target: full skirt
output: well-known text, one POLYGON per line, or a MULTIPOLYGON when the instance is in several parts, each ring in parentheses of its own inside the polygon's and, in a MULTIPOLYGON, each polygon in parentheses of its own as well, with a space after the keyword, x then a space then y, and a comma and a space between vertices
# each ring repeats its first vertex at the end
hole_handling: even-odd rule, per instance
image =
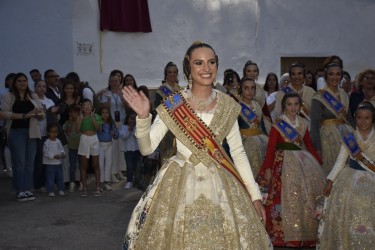
POLYGON ((258 173, 263 163, 265 157, 265 153, 267 148, 268 138, 266 135, 262 135, 248 136, 242 136, 243 145, 250 163, 251 169, 253 173, 255 177, 258 173))
POLYGON ((324 212, 319 227, 319 233, 320 249, 374 249, 375 241, 375 174, 367 171, 356 170, 346 166, 339 175, 337 179, 334 183, 330 197, 326 200, 324 212))
POLYGON ((269 238, 254 208, 249 195, 237 179, 224 169, 214 165, 208 167, 200 163, 194 166, 189 162, 174 157, 163 166, 154 181, 148 188, 134 210, 126 233, 123 248, 128 249, 261 249, 268 249, 272 248, 269 238))
POLYGON ((316 237, 318 226, 318 221, 313 218, 316 198, 322 194, 325 181, 324 174, 319 164, 311 154, 306 151, 302 150, 293 151, 289 150, 276 150, 274 163, 271 169, 271 182, 267 185, 265 179, 265 169, 262 168, 257 178, 263 192, 267 193, 267 199, 264 201, 267 219, 266 229, 274 246, 285 247, 298 247, 305 246, 310 247, 315 245, 316 237))

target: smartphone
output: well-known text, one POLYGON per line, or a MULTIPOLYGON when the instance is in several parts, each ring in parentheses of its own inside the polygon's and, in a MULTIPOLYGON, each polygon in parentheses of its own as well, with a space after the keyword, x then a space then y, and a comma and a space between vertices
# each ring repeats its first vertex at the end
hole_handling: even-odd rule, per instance
POLYGON ((115 122, 120 122, 120 111, 115 111, 114 114, 115 118, 115 122))

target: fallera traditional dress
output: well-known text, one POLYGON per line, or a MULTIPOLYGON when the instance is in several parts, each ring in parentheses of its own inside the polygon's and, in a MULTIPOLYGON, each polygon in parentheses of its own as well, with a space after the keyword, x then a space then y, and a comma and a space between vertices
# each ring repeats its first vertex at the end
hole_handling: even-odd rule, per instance
POLYGON ((357 142, 358 149, 352 144, 341 146, 340 152, 335 164, 327 178, 333 181, 333 187, 331 191, 330 197, 326 200, 325 207, 319 227, 319 249, 338 249, 345 250, 354 249, 358 250, 363 249, 374 249, 375 243, 375 165, 375 131, 373 129, 367 139, 363 139, 358 131, 354 131, 354 137, 357 142))
POLYGON ((315 245, 318 225, 318 221, 313 218, 316 197, 322 194, 325 182, 324 174, 318 162, 320 160, 311 143, 307 127, 307 121, 299 116, 296 117, 296 123, 294 126, 284 114, 274 123, 270 133, 267 149, 266 158, 258 175, 257 180, 260 186, 262 192, 266 198, 263 201, 265 207, 267 220, 266 229, 271 239, 274 246, 283 247, 299 247, 303 246, 310 247, 315 245), (269 182, 266 179, 266 170, 270 170, 271 174, 271 178, 269 182))
POLYGON ((177 154, 169 159, 160 170, 154 181, 148 188, 134 210, 126 232, 123 249, 267 249, 273 248, 269 238, 253 206, 252 201, 261 199, 260 191, 252 175, 248 161, 242 144, 237 119, 241 108, 229 97, 217 90, 217 106, 210 112, 196 114, 185 101, 186 93, 182 91, 172 95, 161 105, 157 109, 158 115, 151 126, 151 118, 143 119, 137 119, 136 134, 141 152, 146 155, 155 149, 167 131, 171 130, 177 139, 177 154), (222 154, 223 150, 213 146, 215 141, 222 142, 225 137, 228 142, 235 169, 232 173, 223 164, 228 164, 228 157, 222 154), (194 140, 196 133, 203 133, 201 137, 194 140), (212 137, 206 135, 207 130, 212 133, 212 137), (182 122, 177 122, 180 117, 182 122))
POLYGON ((322 150, 323 169, 326 175, 328 175, 332 168, 337 158, 342 140, 342 134, 348 131, 353 132, 354 122, 349 110, 349 98, 345 91, 339 88, 339 100, 327 87, 318 91, 315 95, 312 101, 311 120, 311 136, 313 144, 316 150, 322 150))
POLYGON ((264 160, 268 141, 268 136, 264 135, 260 127, 260 123, 262 118, 262 109, 256 101, 252 101, 250 106, 243 102, 240 103, 241 107, 241 112, 238 121, 239 126, 243 144, 250 163, 253 174, 256 176, 264 160))

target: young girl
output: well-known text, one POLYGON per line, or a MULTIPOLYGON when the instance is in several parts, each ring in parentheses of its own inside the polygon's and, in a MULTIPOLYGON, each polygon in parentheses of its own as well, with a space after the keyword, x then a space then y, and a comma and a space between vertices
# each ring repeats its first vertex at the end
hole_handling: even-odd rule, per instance
POLYGON ((102 117, 103 123, 102 128, 99 132, 98 130, 99 148, 100 148, 99 153, 100 180, 102 188, 107 191, 113 190, 109 184, 111 180, 112 162, 112 138, 117 140, 119 136, 117 128, 111 116, 109 108, 103 106, 100 111, 102 117))
POLYGON ((82 108, 78 105, 73 105, 68 108, 69 119, 64 123, 63 128, 68 138, 69 161, 69 181, 70 179, 69 190, 70 192, 74 192, 75 187, 76 173, 76 168, 78 160, 78 151, 81 133, 76 129, 77 118, 80 114, 82 108))
POLYGON ((122 140, 122 151, 124 151, 124 156, 126 161, 127 169, 127 182, 125 186, 126 189, 133 187, 133 173, 139 164, 139 162, 141 159, 141 155, 138 146, 137 140, 135 136, 136 113, 131 113, 127 115, 124 125, 122 125, 120 132, 120 136, 122 140))
POLYGON ((77 124, 76 126, 77 132, 81 132, 80 141, 78 151, 78 155, 80 155, 81 161, 80 168, 81 172, 81 176, 83 188, 81 196, 87 196, 87 185, 86 180, 89 161, 90 155, 92 158, 92 162, 95 175, 96 183, 96 190, 93 195, 96 196, 100 196, 100 180, 99 157, 99 143, 97 135, 97 131, 99 131, 103 122, 99 115, 95 114, 92 103, 89 99, 84 99, 82 103, 81 109, 82 109, 81 115, 77 117, 77 124))
POLYGON ((337 159, 330 173, 327 178, 327 182, 323 193, 329 198, 326 202, 324 213, 320 222, 318 235, 320 240, 320 249, 373 249, 375 241, 375 177, 375 132, 374 128, 375 110, 371 103, 365 102, 358 106, 355 112, 356 131, 352 134, 346 134, 337 159))
POLYGON ((264 201, 266 213, 266 229, 275 247, 311 247, 315 246, 316 234, 318 226, 318 222, 312 217, 316 199, 321 193, 326 180, 322 169, 320 165, 321 161, 317 153, 313 147, 309 136, 307 120, 298 115, 302 102, 301 97, 296 92, 291 92, 284 95, 281 104, 284 113, 276 120, 271 129, 267 149, 265 160, 259 172, 257 180, 261 189, 266 197, 264 201))
POLYGON ((46 184, 48 196, 53 197, 55 196, 54 189, 55 179, 56 181, 59 195, 64 196, 65 194, 63 190, 64 188, 62 159, 64 159, 66 155, 63 147, 60 140, 57 138, 58 134, 58 124, 51 124, 47 126, 48 139, 44 142, 43 149, 43 163, 46 168, 46 184))

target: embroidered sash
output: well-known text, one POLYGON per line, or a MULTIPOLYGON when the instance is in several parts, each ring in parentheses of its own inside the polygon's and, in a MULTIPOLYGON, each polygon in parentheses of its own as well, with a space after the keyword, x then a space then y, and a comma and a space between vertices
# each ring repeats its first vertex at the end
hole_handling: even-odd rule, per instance
POLYGON ((248 124, 250 128, 253 127, 254 122, 258 127, 259 121, 259 119, 255 112, 252 110, 245 104, 241 102, 238 103, 241 105, 241 111, 240 115, 247 124, 248 124))
POLYGON ((301 139, 299 134, 297 130, 293 128, 290 124, 282 119, 279 119, 274 125, 274 126, 280 133, 287 142, 289 142, 293 143, 297 146, 302 149, 303 142, 301 139))
POLYGON ((284 86, 286 87, 282 88, 282 90, 285 94, 295 92, 290 86, 284 86))
POLYGON ((212 131, 200 118, 196 116, 194 112, 180 93, 175 93, 171 95, 164 101, 163 106, 167 111, 170 116, 175 123, 189 139, 192 144, 196 149, 191 151, 202 151, 210 156, 210 158, 237 178, 240 183, 245 187, 242 179, 235 168, 233 163, 219 142, 217 142, 212 131))
POLYGON ((319 92, 322 96, 326 103, 338 114, 342 113, 344 111, 345 107, 342 103, 333 96, 329 91, 321 89, 319 92))
POLYGON ((364 153, 357 142, 355 137, 353 133, 349 133, 347 134, 342 136, 343 140, 344 143, 348 150, 350 151, 351 155, 361 167, 370 172, 375 173, 375 163, 366 155, 364 153))
POLYGON ((173 92, 167 85, 163 84, 164 85, 161 85, 157 91, 157 93, 158 93, 164 98, 165 98, 171 95, 173 92))

